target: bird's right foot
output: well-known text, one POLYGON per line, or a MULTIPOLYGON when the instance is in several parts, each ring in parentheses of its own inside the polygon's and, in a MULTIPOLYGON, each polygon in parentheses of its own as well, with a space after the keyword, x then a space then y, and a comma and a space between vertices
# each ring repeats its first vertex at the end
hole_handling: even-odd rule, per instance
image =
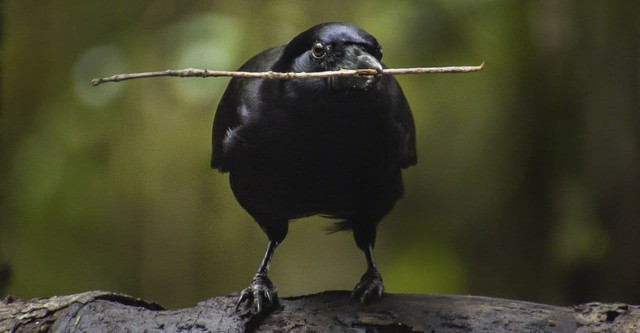
POLYGON ((256 274, 250 286, 244 289, 241 293, 236 308, 236 312, 242 317, 250 317, 263 316, 268 314, 280 306, 277 290, 273 285, 269 278, 264 274, 256 274))
POLYGON ((360 300, 361 303, 364 304, 370 303, 374 301, 379 300, 383 297, 384 291, 384 287, 382 277, 377 269, 374 267, 368 270, 362 277, 360 281, 356 286, 353 291, 351 295, 352 300, 360 300))

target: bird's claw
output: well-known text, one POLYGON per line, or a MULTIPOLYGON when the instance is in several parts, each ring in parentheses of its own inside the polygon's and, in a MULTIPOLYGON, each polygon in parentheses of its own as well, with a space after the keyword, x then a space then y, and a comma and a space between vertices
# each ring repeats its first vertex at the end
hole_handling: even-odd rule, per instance
POLYGON ((257 274, 254 278, 250 286, 242 290, 236 306, 236 312, 242 317, 252 317, 265 315, 276 309, 280 305, 277 290, 267 276, 262 274, 257 274))
POLYGON ((370 269, 363 275, 360 281, 356 286, 353 291, 351 295, 351 300, 359 300, 363 304, 371 303, 372 301, 376 301, 381 299, 384 293, 384 287, 381 275, 376 269, 370 269))

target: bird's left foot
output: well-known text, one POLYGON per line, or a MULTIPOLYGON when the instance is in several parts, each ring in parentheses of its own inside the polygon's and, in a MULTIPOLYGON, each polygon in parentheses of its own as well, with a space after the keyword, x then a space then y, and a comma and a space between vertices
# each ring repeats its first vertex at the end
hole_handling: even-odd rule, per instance
POLYGON ((256 274, 250 286, 246 288, 242 291, 236 307, 236 312, 242 317, 255 317, 257 318, 265 316, 280 306, 277 290, 267 276, 263 274, 256 274))
POLYGON ((362 277, 360 281, 356 286, 353 291, 351 295, 351 300, 358 299, 363 304, 371 303, 372 301, 376 301, 381 299, 383 295, 384 291, 384 287, 381 275, 380 274, 377 269, 369 269, 362 277))

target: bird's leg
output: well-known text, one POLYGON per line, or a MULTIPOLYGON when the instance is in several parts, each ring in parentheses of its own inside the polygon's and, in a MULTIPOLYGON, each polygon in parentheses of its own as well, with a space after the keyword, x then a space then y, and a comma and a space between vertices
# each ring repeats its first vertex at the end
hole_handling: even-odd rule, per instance
POLYGON ((360 282, 355 287, 351 295, 351 299, 359 299, 361 303, 365 304, 375 300, 378 300, 382 298, 384 291, 384 287, 382 277, 375 264, 373 254, 373 245, 369 245, 363 250, 365 253, 368 268, 361 278, 360 282))
POLYGON ((259 316, 267 314, 279 306, 279 300, 276 289, 268 277, 268 270, 272 257, 279 242, 270 240, 267 249, 261 264, 250 285, 242 291, 235 310, 242 316, 259 316))

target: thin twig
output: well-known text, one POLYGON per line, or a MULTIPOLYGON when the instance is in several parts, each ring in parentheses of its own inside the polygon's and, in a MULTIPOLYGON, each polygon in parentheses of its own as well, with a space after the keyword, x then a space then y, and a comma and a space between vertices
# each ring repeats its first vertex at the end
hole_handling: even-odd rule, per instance
POLYGON ((221 71, 189 68, 180 70, 168 70, 156 72, 151 72, 120 74, 103 78, 92 79, 91 84, 95 86, 108 82, 117 82, 134 79, 156 77, 163 77, 167 76, 174 77, 229 77, 252 78, 277 79, 294 79, 317 78, 355 76, 380 75, 422 74, 431 73, 466 73, 480 71, 484 65, 484 61, 481 65, 476 66, 425 67, 415 68, 394 68, 378 70, 374 69, 341 70, 337 71, 311 72, 307 73, 303 72, 289 72, 285 73, 268 71, 266 72, 221 71))

